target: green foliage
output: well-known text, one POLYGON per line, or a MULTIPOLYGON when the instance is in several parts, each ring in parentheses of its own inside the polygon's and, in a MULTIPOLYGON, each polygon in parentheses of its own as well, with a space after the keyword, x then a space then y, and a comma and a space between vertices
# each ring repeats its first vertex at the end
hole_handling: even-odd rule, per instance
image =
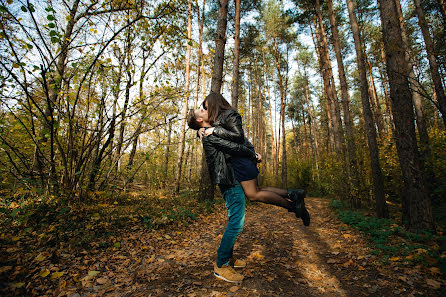
POLYGON ((330 206, 335 209, 340 220, 344 223, 351 226, 367 235, 375 248, 372 253, 382 256, 385 262, 392 257, 402 258, 404 263, 422 263, 426 265, 431 264, 439 265, 443 272, 446 273, 444 269, 444 257, 442 257, 446 249, 439 247, 438 242, 446 240, 446 236, 442 236, 426 231, 422 231, 418 233, 409 232, 391 220, 367 216, 357 211, 347 209, 344 202, 337 200, 332 200, 330 206))

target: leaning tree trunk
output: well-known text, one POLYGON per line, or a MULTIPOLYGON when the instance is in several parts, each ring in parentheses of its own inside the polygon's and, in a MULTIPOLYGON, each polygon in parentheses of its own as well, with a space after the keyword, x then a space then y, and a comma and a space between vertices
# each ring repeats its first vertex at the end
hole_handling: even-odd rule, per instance
POLYGON ((424 11, 421 5, 421 0, 414 0, 416 11, 418 18, 419 25, 425 42, 427 55, 429 62, 430 69, 431 75, 434 85, 435 90, 437 94, 437 99, 439 110, 442 116, 443 122, 446 128, 446 97, 442 83, 441 76, 439 70, 439 66, 436 59, 435 54, 435 50, 434 43, 430 35, 429 28, 427 21, 426 22, 424 11))
POLYGON ((185 89, 185 93, 183 105, 181 126, 180 135, 179 146, 178 150, 177 161, 175 175, 175 188, 174 193, 178 194, 180 189, 181 171, 183 161, 184 149, 185 145, 186 125, 186 120, 188 109, 189 93, 190 63, 191 47, 190 43, 191 39, 192 23, 192 0, 188 0, 188 24, 186 60, 186 70, 185 89))
POLYGON ((407 70, 407 65, 405 62, 405 50, 401 36, 401 32, 399 24, 397 8, 395 4, 395 0, 379 0, 379 6, 383 36, 383 41, 386 54, 386 63, 390 86, 390 97, 392 102, 393 116, 395 127, 395 135, 396 143, 404 184, 404 191, 403 198, 406 204, 407 213, 407 217, 403 217, 403 221, 407 223, 408 228, 415 231, 425 229, 433 229, 434 225, 433 220, 430 199, 424 178, 423 168, 417 147, 414 123, 414 117, 413 108, 408 80, 405 74, 407 70))
POLYGON ((360 81, 361 99, 366 132, 368 141, 370 155, 376 205, 376 212, 378 217, 383 218, 388 218, 388 210, 385 198, 384 187, 384 180, 379 161, 379 152, 376 137, 377 137, 372 115, 369 99, 368 86, 366 74, 364 53, 361 46, 360 32, 354 9, 354 4, 352 0, 347 0, 348 11, 349 13, 350 22, 353 34, 357 59, 358 69, 360 81))
POLYGON ((239 84, 239 72, 240 50, 240 10, 241 0, 235 0, 235 24, 234 47, 234 55, 233 66, 232 83, 231 102, 233 107, 237 110, 238 106, 239 84))

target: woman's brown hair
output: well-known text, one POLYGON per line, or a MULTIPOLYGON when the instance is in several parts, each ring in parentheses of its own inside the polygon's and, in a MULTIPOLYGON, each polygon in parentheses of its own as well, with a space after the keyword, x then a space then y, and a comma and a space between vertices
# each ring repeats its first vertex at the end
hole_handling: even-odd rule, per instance
POLYGON ((221 94, 217 93, 210 93, 205 99, 203 102, 203 108, 208 110, 208 118, 210 123, 213 124, 216 120, 220 114, 228 110, 235 110, 229 103, 221 94), (206 102, 208 106, 206 108, 206 102))

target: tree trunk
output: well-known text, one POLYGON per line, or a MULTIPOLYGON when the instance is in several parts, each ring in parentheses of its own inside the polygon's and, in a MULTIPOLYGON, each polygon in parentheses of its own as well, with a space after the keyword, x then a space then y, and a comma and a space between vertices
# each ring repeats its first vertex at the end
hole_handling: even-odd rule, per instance
POLYGON ((446 95, 442 83, 441 76, 435 54, 435 48, 434 43, 430 35, 429 26, 425 18, 424 10, 421 5, 421 0, 414 0, 416 11, 418 18, 418 22, 422 33, 426 48, 427 56, 428 57, 431 75, 436 93, 437 93, 437 99, 439 110, 442 116, 443 122, 446 128, 446 95))
POLYGON ((342 128, 341 119, 337 115, 339 112, 339 107, 338 107, 336 90, 332 79, 332 72, 330 58, 328 50, 328 45, 324 28, 323 21, 322 13, 320 5, 320 0, 316 0, 316 8, 318 19, 318 26, 316 30, 317 36, 319 36, 318 40, 320 45, 319 54, 321 62, 320 64, 324 83, 324 88, 328 99, 327 105, 329 108, 328 112, 330 113, 331 122, 335 148, 336 153, 341 154, 342 152, 342 134, 341 130, 342 128))
POLYGON ((281 180, 282 188, 287 188, 287 173, 286 148, 285 113, 285 91, 283 83, 283 79, 280 70, 280 66, 279 55, 276 38, 274 38, 274 55, 277 73, 279 81, 279 85, 281 100, 281 106, 280 115, 281 119, 282 139, 282 171, 281 180))
POLYGON ((235 0, 235 24, 234 47, 234 55, 233 66, 232 83, 231 102, 233 107, 237 110, 238 106, 239 74, 240 47, 240 10, 241 0, 235 0))
POLYGON ((412 230, 433 229, 434 225, 433 223, 432 212, 429 195, 424 178, 423 167, 418 153, 415 133, 413 107, 411 97, 408 80, 405 74, 408 68, 405 62, 405 55, 395 0, 379 0, 379 6, 383 36, 383 41, 386 54, 386 61, 390 87, 390 96, 392 103, 393 116, 395 127, 395 135, 396 143, 404 184, 404 190, 403 199, 406 201, 407 217, 403 217, 403 222, 407 222, 408 228, 412 230))
MULTIPOLYGON (((198 106, 198 102, 201 73, 204 72, 204 63, 203 48, 202 43, 203 45, 203 31, 205 11, 205 1, 207 0, 203 0, 202 9, 202 13, 200 18, 199 12, 197 17, 198 21, 199 33, 199 48, 197 66, 197 72, 196 95, 194 99, 194 103, 193 108, 197 108, 198 106), (200 69, 200 64, 202 67, 202 69, 200 69)), ((203 76, 203 85, 205 84, 204 77, 204 73, 203 76)), ((197 6, 198 8, 198 4, 197 2, 197 6)))
POLYGON ((305 86, 305 95, 307 107, 308 120, 309 130, 309 134, 313 155, 313 156, 316 167, 317 173, 319 168, 318 163, 318 145, 317 140, 315 137, 315 132, 313 131, 314 127, 313 122, 313 118, 314 118, 311 111, 311 107, 312 105, 310 101, 310 97, 309 82, 307 72, 305 68, 304 70, 305 86))
POLYGON ((365 59, 363 51, 361 47, 361 43, 359 27, 357 21, 354 8, 354 4, 352 0, 347 0, 348 11, 349 13, 350 22, 353 34, 357 59, 360 82, 361 98, 366 131, 370 155, 376 205, 376 213, 379 218, 388 218, 388 210, 385 198, 384 187, 384 181, 379 161, 379 153, 376 138, 376 131, 374 126, 372 114, 369 101, 368 90, 368 83, 367 83, 365 59))
POLYGON ((370 61, 365 56, 365 61, 367 65, 369 80, 368 82, 369 86, 369 91, 372 105, 373 109, 373 113, 377 128, 378 128, 378 134, 380 138, 383 137, 384 131, 384 122, 380 104, 379 101, 376 90, 376 88, 372 71, 372 67, 370 61))
POLYGON ((173 119, 169 119, 168 127, 167 142, 165 156, 165 162, 164 173, 165 181, 169 180, 168 179, 169 158, 170 153, 171 139, 172 129, 172 125, 173 119))
POLYGON ((442 14, 443 22, 444 26, 446 23, 446 1, 444 0, 437 0, 439 4, 441 13, 442 14))
POLYGON ((352 184, 351 201, 353 205, 359 205, 358 199, 360 194, 358 193, 360 186, 358 168, 356 158, 356 146, 354 140, 353 125, 349 108, 350 100, 347 81, 344 68, 344 64, 342 56, 337 24, 333 6, 333 0, 328 0, 327 2, 329 11, 333 43, 337 61, 340 85, 341 89, 344 120, 344 125, 346 133, 347 143, 347 151, 349 167, 348 174, 352 184))
POLYGON ((185 93, 183 105, 181 126, 178 152, 175 176, 175 188, 174 193, 178 194, 180 189, 181 171, 182 167, 185 144, 186 128, 186 121, 188 109, 189 94, 190 64, 191 48, 190 41, 191 43, 192 19, 192 0, 188 0, 188 27, 187 40, 186 63, 185 93))
POLYGON ((412 51, 409 44, 405 27, 404 22, 400 1, 396 0, 395 2, 397 10, 403 44, 405 49, 405 54, 406 62, 408 67, 407 72, 409 79, 409 83, 411 88, 412 98, 413 103, 415 108, 417 128, 419 133, 420 143, 421 152, 424 160, 428 160, 430 158, 429 139, 425 117, 425 113, 421 94, 422 90, 420 84, 415 75, 411 58, 412 51))
POLYGON ((266 86, 268 94, 268 103, 270 118, 270 125, 271 141, 273 168, 273 172, 276 172, 276 165, 277 153, 275 145, 275 140, 274 125, 272 109, 271 96, 269 84, 269 78, 268 78, 266 65, 265 52, 262 53, 263 63, 263 70, 264 68, 266 86))
POLYGON ((221 89, 223 73, 224 56, 226 40, 227 15, 228 9, 228 0, 219 0, 218 3, 219 4, 217 29, 214 62, 213 69, 211 85, 211 92, 220 93, 221 89))

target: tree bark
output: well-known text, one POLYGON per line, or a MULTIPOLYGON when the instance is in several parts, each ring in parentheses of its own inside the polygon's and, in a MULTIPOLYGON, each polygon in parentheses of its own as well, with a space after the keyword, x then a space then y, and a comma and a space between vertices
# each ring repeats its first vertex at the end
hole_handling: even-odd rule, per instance
POLYGON ((396 0, 395 2, 397 10, 403 44, 405 49, 405 54, 406 62, 408 67, 406 75, 409 77, 409 82, 411 90, 412 95, 412 99, 415 109, 417 127, 419 135, 421 152, 424 160, 428 160, 430 155, 429 144, 429 139, 425 117, 425 113, 421 94, 422 90, 420 84, 415 75, 411 58, 410 59, 412 51, 411 51, 406 32, 400 1, 396 0))
POLYGON ((446 128, 446 97, 442 83, 441 75, 439 71, 439 66, 436 59, 435 52, 435 48, 434 43, 430 35, 429 26, 425 18, 424 11, 421 4, 421 0, 414 0, 419 26, 422 32, 423 38, 425 43, 427 55, 429 62, 430 71, 436 93, 437 93, 437 99, 439 110, 442 116, 443 122, 446 128))
POLYGON ((211 87, 211 92, 220 93, 221 91, 223 72, 224 56, 226 40, 227 15, 228 9, 228 0, 219 0, 218 3, 219 4, 218 15, 217 31, 215 51, 213 70, 212 76, 211 87))
POLYGON ((337 101, 337 96, 335 87, 333 83, 332 76, 332 71, 325 30, 323 23, 322 11, 320 5, 320 0, 316 0, 316 8, 318 19, 318 28, 316 31, 319 36, 318 40, 320 44, 319 56, 321 61, 322 73, 324 84, 324 88, 327 95, 328 104, 329 110, 332 126, 332 130, 334 138, 335 149, 336 153, 341 154, 343 149, 342 142, 342 131, 341 133, 342 126, 341 119, 337 115, 339 112, 339 105, 337 101))
POLYGON ((239 81, 239 72, 240 50, 240 10, 241 0, 235 0, 235 24, 234 47, 234 55, 233 66, 232 83, 231 102, 233 107, 237 110, 238 106, 239 86, 238 87, 239 81))
MULTIPOLYGON (((198 15, 199 38, 199 48, 197 66, 197 72, 196 95, 194 99, 194 108, 198 108, 198 101, 200 85, 200 80, 202 72, 204 72, 204 64, 203 45, 202 47, 203 41, 203 30, 205 13, 205 1, 207 0, 203 0, 202 7, 202 11, 201 18, 199 14, 198 15)), ((203 85, 205 84, 204 73, 203 75, 203 85)), ((197 6, 198 8, 198 4, 197 2, 197 6)))
POLYGON ((384 46, 386 54, 386 61, 390 87, 390 96, 392 103, 393 116, 395 127, 395 138, 404 184, 404 191, 403 198, 405 202, 407 211, 407 217, 403 217, 403 222, 406 222, 408 228, 415 231, 423 229, 433 229, 434 225, 433 220, 430 199, 424 178, 423 168, 417 147, 414 123, 414 117, 413 108, 408 80, 405 74, 408 68, 405 62, 405 55, 395 0, 378 0, 379 6, 384 46))
POLYGON ((379 218, 388 218, 388 210, 385 198, 384 187, 384 180, 379 161, 379 153, 376 138, 376 131, 374 126, 372 114, 370 106, 366 73, 365 57, 361 45, 360 32, 355 12, 353 0, 347 0, 347 4, 352 31, 354 39, 360 82, 361 99, 366 132, 367 136, 370 155, 375 197, 376 205, 376 213, 379 218))
POLYGON ((274 44, 274 55, 277 73, 279 81, 279 85, 281 100, 281 106, 280 115, 281 119, 282 139, 282 168, 281 183, 283 188, 287 188, 287 175, 286 144, 285 121, 285 99, 286 101, 285 94, 285 89, 283 83, 283 79, 281 74, 280 67, 279 55, 276 38, 274 36, 273 40, 274 44))
POLYGON ((349 178, 352 184, 351 199, 353 205, 358 205, 357 199, 360 197, 358 192, 360 187, 358 167, 356 161, 356 146, 354 140, 353 125, 351 117, 350 108, 349 110, 350 99, 348 91, 348 85, 345 73, 344 66, 339 39, 338 29, 335 15, 333 7, 333 0, 328 0, 327 2, 329 11, 333 43, 337 61, 339 78, 341 90, 345 130, 347 141, 347 151, 349 166, 349 178))
POLYGON ((368 71, 367 72, 369 79, 368 83, 369 87, 369 92, 371 100, 372 109, 374 117, 375 122, 378 129, 378 134, 380 138, 383 137, 385 127, 384 126, 384 122, 381 108, 378 96, 377 95, 376 88, 372 71, 372 66, 370 62, 366 57, 365 59, 365 63, 366 61, 368 71))
POLYGON ((186 65, 185 92, 185 96, 183 104, 182 117, 180 135, 179 146, 178 151, 176 168, 175 175, 175 188, 174 193, 178 194, 180 189, 181 171, 182 167, 185 144, 186 128, 186 121, 188 109, 189 94, 190 72, 191 41, 192 27, 192 0, 188 0, 188 22, 186 60, 186 65))

